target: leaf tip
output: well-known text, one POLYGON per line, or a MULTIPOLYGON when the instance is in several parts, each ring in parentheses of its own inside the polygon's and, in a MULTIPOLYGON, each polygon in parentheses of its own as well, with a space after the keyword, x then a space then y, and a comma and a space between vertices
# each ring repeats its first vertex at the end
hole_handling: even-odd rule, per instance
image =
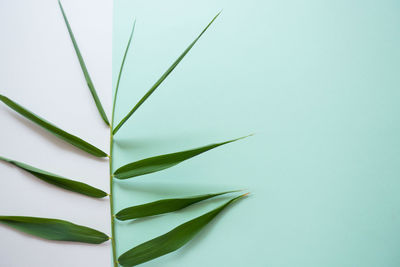
POLYGON ((255 133, 252 133, 246 136, 242 137, 243 138, 251 137, 255 135, 255 133))
POLYGON ((219 16, 222 12, 222 8, 214 17, 211 21, 208 26, 212 24, 219 16))
POLYGON ((250 192, 248 192, 239 196, 240 198, 247 197, 250 195, 250 192))
POLYGON ((255 134, 253 133, 251 134, 237 138, 227 142, 227 143, 230 142, 238 141, 252 136, 255 134))

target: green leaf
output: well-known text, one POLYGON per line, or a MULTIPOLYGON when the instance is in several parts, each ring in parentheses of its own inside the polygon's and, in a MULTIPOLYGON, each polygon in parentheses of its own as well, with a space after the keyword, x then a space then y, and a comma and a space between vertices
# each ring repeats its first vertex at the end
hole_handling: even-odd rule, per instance
POLYGON ((38 178, 46 182, 65 189, 71 191, 95 198, 102 198, 108 195, 108 194, 101 190, 81 182, 71 180, 60 176, 34 167, 27 164, 6 158, 0 156, 0 160, 10 163, 21 169, 25 170, 38 178))
POLYGON ((204 29, 198 36, 186 49, 178 58, 169 68, 149 90, 139 101, 132 109, 121 121, 113 130, 113 134, 116 134, 117 132, 121 127, 132 115, 147 99, 169 75, 181 61, 191 49, 200 38, 219 15, 221 13, 219 12, 204 29))
POLYGON ((120 81, 125 63, 126 58, 129 50, 133 35, 136 23, 136 19, 133 24, 132 28, 127 45, 125 51, 121 64, 120 69, 117 80, 114 97, 112 111, 112 125, 114 121, 114 115, 116 106, 116 102, 119 88, 120 81))
POLYGON ((133 177, 147 174, 163 170, 174 166, 186 160, 191 158, 222 145, 230 143, 247 137, 248 136, 243 137, 220 143, 213 144, 189 150, 169 154, 161 155, 145 159, 130 163, 119 168, 114 172, 114 177, 118 179, 127 179, 133 177))
POLYGON ((79 225, 77 225, 67 221, 55 219, 33 217, 17 216, 0 216, 0 222, 13 228, 28 234, 36 236, 44 239, 60 241, 83 242, 81 243, 100 244, 110 239, 107 235, 94 229, 79 225))
POLYGON ((151 216, 167 213, 175 211, 180 210, 198 202, 221 195, 230 193, 238 191, 228 191, 224 192, 211 194, 207 194, 182 198, 168 199, 159 200, 154 202, 149 203, 131 207, 123 209, 116 214, 116 218, 123 221, 133 219, 151 216))
POLYGON ((72 42, 82 70, 86 81, 88 86, 96 105, 99 112, 102 118, 107 125, 110 125, 109 121, 98 96, 95 88, 91 79, 84 61, 78 46, 71 28, 65 13, 62 5, 60 1, 58 1, 63 17, 65 22, 72 42))
POLYGON ((59 138, 97 157, 105 157, 109 156, 106 153, 76 136, 68 133, 49 122, 43 119, 5 96, 0 95, 0 101, 1 101, 12 109, 17 112, 21 115, 42 127, 59 138))
POLYGON ((120 256, 118 260, 121 265, 125 267, 131 266, 135 266, 154 259, 172 252, 180 248, 186 244, 223 210, 233 202, 241 198, 246 195, 241 195, 230 200, 221 206, 205 214, 187 222, 177 227, 165 234, 137 246, 129 250, 120 256))

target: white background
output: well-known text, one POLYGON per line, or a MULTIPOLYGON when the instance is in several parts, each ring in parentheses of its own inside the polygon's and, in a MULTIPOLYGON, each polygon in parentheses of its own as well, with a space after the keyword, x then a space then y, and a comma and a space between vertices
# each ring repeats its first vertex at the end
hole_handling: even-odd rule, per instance
MULTIPOLYGON (((84 79, 64 22, 56 0, 41 0, 37 1, 25 0, 0 0, 0 93, 5 95, 65 130, 76 135, 108 152, 108 129, 100 118, 84 79)), ((15 113, 4 105, 0 105, 0 155, 30 164, 37 167, 74 179, 85 182, 108 192, 108 165, 106 160, 96 159, 60 140, 15 113)), ((46 217, 63 219, 94 228, 109 234, 109 219, 108 199, 98 200, 72 193, 44 183, 33 176, 8 164, 0 163, 0 214, 46 217)), ((64 0, 63 5, 100 98, 108 114, 111 106, 111 85, 112 1, 102 0, 64 0)), ((37 266, 110 266, 110 244, 92 245, 50 242, 30 237, 0 225, 0 266, 14 267, 37 266)))

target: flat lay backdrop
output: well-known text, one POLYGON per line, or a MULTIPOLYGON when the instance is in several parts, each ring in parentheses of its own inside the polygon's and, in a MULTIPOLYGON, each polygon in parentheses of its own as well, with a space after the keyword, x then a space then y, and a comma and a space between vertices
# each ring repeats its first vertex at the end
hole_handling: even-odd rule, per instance
MULTIPOLYGON (((86 1, 64 0, 64 5, 91 74, 106 108, 110 111, 111 95, 133 19, 137 18, 136 31, 121 84, 116 119, 120 120, 190 43, 218 11, 223 10, 221 15, 166 81, 121 129, 116 137, 115 167, 150 156, 172 152, 255 133, 252 137, 216 149, 165 171, 116 183, 116 209, 162 198, 213 192, 229 189, 243 189, 251 192, 250 196, 226 210, 187 246, 177 252, 142 265, 152 267, 248 266, 263 267, 354 267, 399 266, 400 227, 400 140, 399 100, 400 94, 400 22, 398 1, 262 1, 258 0, 240 1, 215 0, 193 1, 174 0, 164 1, 147 0, 86 1)), ((92 103, 55 1, 0 0, 0 28, 2 39, 0 43, 0 91, 61 126, 107 150, 107 133, 92 103)), ((1 154, 107 189, 107 165, 60 143, 0 105, 1 132, 1 154)), ((1 213, 63 218, 109 232, 107 201, 96 201, 52 188, 6 165, 0 164, 1 213)), ((54 266, 54 260, 63 259, 57 266, 110 266, 110 248, 108 244, 97 246, 55 244, 25 236, 0 226, 0 266, 54 266)), ((117 228, 119 254, 219 205, 226 197, 202 203, 173 214, 119 224, 117 228)))

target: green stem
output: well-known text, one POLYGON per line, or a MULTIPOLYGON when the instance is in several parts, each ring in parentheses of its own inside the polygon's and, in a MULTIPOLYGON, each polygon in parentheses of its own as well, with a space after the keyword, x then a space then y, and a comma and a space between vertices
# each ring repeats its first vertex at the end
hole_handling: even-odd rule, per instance
MULTIPOLYGON (((110 129, 110 152, 109 163, 110 185, 110 194, 109 198, 110 202, 110 209, 111 231, 111 235, 112 249, 113 265, 114 267, 118 267, 119 266, 117 258, 116 245, 115 224, 114 202, 114 189, 113 184, 114 186, 113 167, 113 158, 114 138, 113 131, 114 119, 116 99, 116 93, 114 96, 114 100, 112 108, 111 124, 110 129)), ((116 91, 117 93, 117 88, 116 91)))
POLYGON ((112 131, 112 127, 110 127, 110 156, 109 160, 110 180, 110 194, 109 198, 110 202, 110 209, 111 229, 111 237, 112 249, 113 265, 114 267, 118 267, 118 264, 116 250, 116 245, 115 224, 114 206, 114 202, 113 195, 114 197, 113 183, 113 172, 112 174, 113 168, 113 143, 114 143, 112 131))
POLYGON ((113 184, 114 186, 113 167, 113 156, 114 140, 113 129, 114 121, 115 107, 117 94, 117 88, 114 96, 114 100, 112 108, 111 124, 110 129, 110 155, 109 162, 110 184, 110 198, 109 196, 110 202, 111 228, 111 232, 112 240, 111 238, 112 246, 113 267, 117 267, 119 266, 117 258, 116 245, 115 224, 114 202, 114 189, 113 184))

